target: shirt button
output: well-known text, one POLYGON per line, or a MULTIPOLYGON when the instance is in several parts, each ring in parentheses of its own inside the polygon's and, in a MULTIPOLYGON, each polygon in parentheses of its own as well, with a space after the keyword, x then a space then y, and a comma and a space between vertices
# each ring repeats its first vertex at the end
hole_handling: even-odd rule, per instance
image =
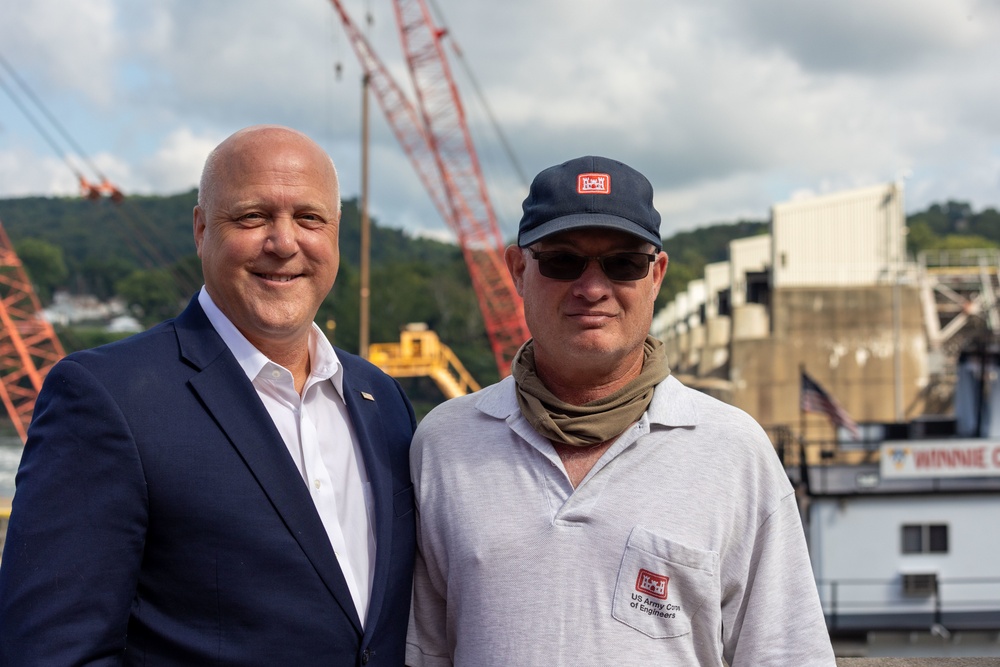
POLYGON ((274 379, 276 379, 280 378, 281 374, 282 373, 278 370, 273 370, 271 374, 274 379))
POLYGON ((321 485, 321 481, 318 479, 313 479, 313 484, 316 489, 320 489, 321 485))

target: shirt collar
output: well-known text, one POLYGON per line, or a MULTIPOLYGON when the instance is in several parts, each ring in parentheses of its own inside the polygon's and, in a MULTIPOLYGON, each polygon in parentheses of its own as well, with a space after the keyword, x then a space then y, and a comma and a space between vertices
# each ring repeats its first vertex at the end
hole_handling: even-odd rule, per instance
MULTIPOLYGON (((251 383, 267 365, 274 363, 250 343, 214 302, 203 285, 198 296, 198 301, 213 327, 234 356, 251 383)), ((343 368, 330 342, 314 322, 310 330, 309 345, 311 375, 321 380, 330 380, 343 400, 343 368)))
MULTIPOLYGON (((650 423, 670 427, 691 426, 696 424, 698 412, 696 403, 693 399, 692 391, 671 375, 655 387, 653 397, 644 416, 650 423)), ((500 419, 506 419, 519 411, 513 377, 509 376, 498 383, 484 389, 477 394, 476 406, 481 412, 500 419)))

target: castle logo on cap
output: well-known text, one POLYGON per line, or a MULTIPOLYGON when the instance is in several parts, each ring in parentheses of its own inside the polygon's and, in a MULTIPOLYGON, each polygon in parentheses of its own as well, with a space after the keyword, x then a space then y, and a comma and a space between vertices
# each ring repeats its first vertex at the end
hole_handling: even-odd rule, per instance
POLYGON ((585 173, 578 175, 578 182, 577 189, 579 194, 611 194, 611 179, 609 174, 603 173, 585 173))

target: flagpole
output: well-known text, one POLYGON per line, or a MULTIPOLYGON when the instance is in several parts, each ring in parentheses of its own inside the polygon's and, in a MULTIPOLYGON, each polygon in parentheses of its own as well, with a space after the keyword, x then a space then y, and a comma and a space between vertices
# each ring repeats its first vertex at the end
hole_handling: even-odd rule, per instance
POLYGON ((805 443, 806 429, 806 412, 802 404, 803 379, 805 376, 805 368, 804 363, 799 363, 800 372, 798 381, 799 387, 799 406, 800 418, 799 441, 799 467, 801 480, 800 481, 807 497, 811 494, 811 487, 809 481, 809 474, 805 443))
POLYGON ((800 373, 798 382, 799 386, 799 399, 800 427, 799 433, 800 437, 800 441, 804 444, 805 439, 806 419, 805 417, 806 413, 802 403, 802 385, 805 374, 805 367, 804 363, 800 363, 799 366, 800 373))

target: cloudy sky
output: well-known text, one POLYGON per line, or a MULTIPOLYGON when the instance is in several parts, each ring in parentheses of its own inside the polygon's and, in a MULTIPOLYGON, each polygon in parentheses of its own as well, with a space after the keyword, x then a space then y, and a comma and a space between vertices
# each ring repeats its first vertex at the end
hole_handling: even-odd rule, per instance
MULTIPOLYGON (((505 0, 437 0, 432 5, 465 59, 451 58, 504 237, 513 236, 528 178, 547 166, 584 154, 602 154, 628 162, 650 176, 664 221, 663 235, 714 223, 767 218, 770 205, 793 198, 905 178, 908 211, 951 198, 969 201, 977 209, 1000 206, 1000 8, 999 0, 680 0, 505 0), (497 120, 517 162, 510 161, 486 111, 497 120)), ((94 175, 72 144, 127 193, 175 194, 195 186, 206 153, 240 126, 264 122, 291 125, 314 136, 339 164, 345 198, 359 192, 360 66, 329 0, 31 0, 0 0, 0 54, 71 136, 69 144, 36 107, 33 117, 59 146, 53 149, 18 106, 33 106, 8 70, 0 67, 0 197, 76 194, 74 169, 94 175)), ((380 223, 434 235, 448 233, 373 101, 371 153, 371 206, 380 223)), ((356 21, 372 12, 371 43, 402 84, 408 83, 389 0, 343 0, 356 21)))

